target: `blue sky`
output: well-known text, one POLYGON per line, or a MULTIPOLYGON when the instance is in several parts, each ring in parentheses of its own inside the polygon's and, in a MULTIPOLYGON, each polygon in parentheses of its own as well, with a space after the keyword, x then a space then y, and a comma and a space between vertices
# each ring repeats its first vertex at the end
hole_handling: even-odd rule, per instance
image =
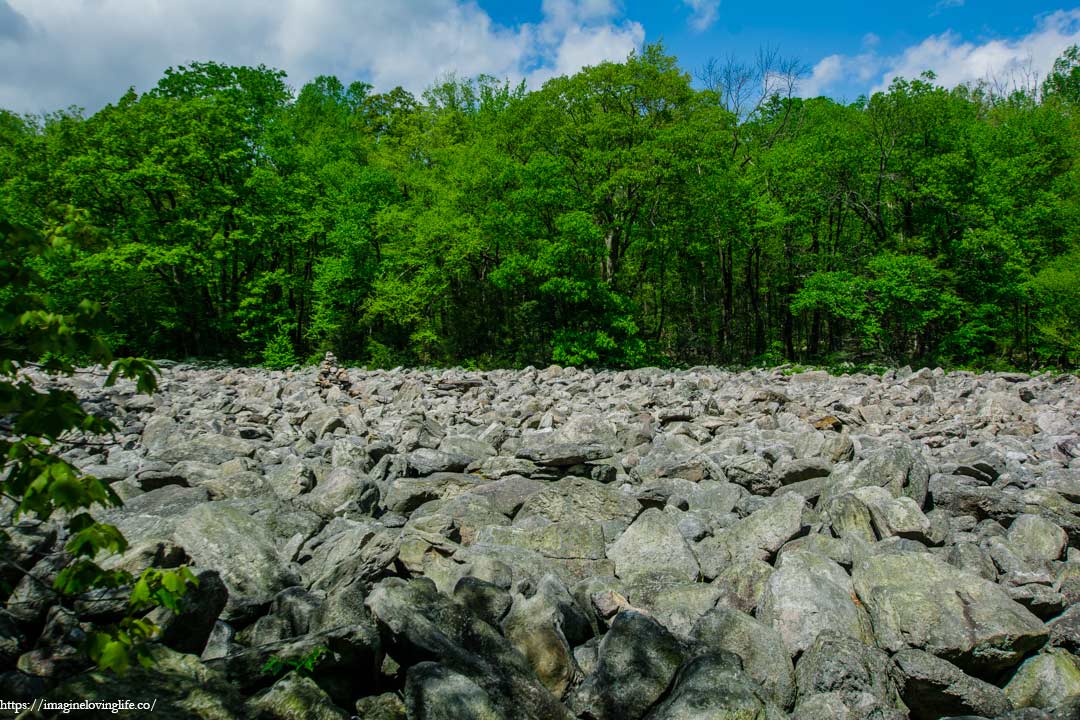
POLYGON ((0 107, 23 112, 43 112, 75 104, 92 111, 118 98, 129 85, 143 91, 153 85, 165 67, 197 60, 269 65, 286 70, 294 87, 323 73, 370 82, 380 91, 400 84, 417 93, 441 75, 486 73, 539 86, 546 79, 606 60, 622 60, 631 49, 661 39, 688 72, 698 69, 711 57, 751 58, 764 45, 802 61, 810 69, 799 90, 804 95, 826 94, 845 101, 886 86, 895 75, 913 76, 932 68, 946 86, 991 76, 1014 80, 1045 72, 1064 48, 1080 41, 1080 7, 1062 2, 982 0, 910 0, 903 2, 756 0, 243 0, 0 0, 0 107))

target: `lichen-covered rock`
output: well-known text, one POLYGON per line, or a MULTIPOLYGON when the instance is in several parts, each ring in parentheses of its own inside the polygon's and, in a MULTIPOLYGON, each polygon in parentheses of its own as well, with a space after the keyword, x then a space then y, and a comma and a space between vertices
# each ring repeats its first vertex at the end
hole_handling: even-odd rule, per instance
POLYGON ((486 691, 466 676, 433 662, 421 662, 409 668, 405 688, 405 705, 408 718, 418 720, 499 720, 507 716, 501 712, 486 691))
POLYGON ((223 501, 198 505, 189 511, 180 519, 175 535, 176 540, 198 566, 217 570, 228 589, 228 600, 224 615, 225 619, 244 616, 269 603, 275 594, 285 587, 299 583, 299 575, 278 552, 277 539, 264 523, 258 521, 246 512, 223 501))
POLYGON ((877 699, 883 707, 906 710, 900 695, 900 677, 894 662, 880 649, 839 633, 823 631, 810 647, 799 659, 795 671, 800 703, 815 694, 837 693, 848 708, 858 707, 867 695, 877 699))
POLYGON ((1050 709, 1069 699, 1080 695, 1080 661, 1077 657, 1062 649, 1053 649, 1045 653, 1035 656, 1022 663, 1003 690, 1005 694, 1015 707, 1020 708, 1032 707, 1050 709))
POLYGON ((257 720, 348 720, 350 714, 335 705, 321 688, 310 678, 291 672, 280 679, 270 688, 255 695, 245 703, 246 717, 257 720))
POLYGON ((902 696, 914 720, 933 720, 945 716, 973 715, 992 718, 999 717, 1012 709, 1012 703, 1000 688, 965 674, 957 667, 949 662, 921 650, 904 649, 892 657, 903 679, 902 696))
POLYGON ((567 711, 539 681, 525 657, 497 631, 464 608, 438 592, 432 582, 425 580, 404 581, 393 577, 379 583, 368 596, 365 603, 377 620, 383 639, 394 659, 409 665, 433 658, 448 670, 463 676, 486 692, 497 710, 505 715, 538 720, 569 717, 567 711))
POLYGON ((794 666, 779 633, 744 613, 728 608, 717 607, 704 615, 692 628, 691 639, 711 652, 724 651, 733 653, 741 658, 743 670, 762 690, 771 702, 783 709, 788 709, 793 705, 796 695, 794 666))
POLYGON ((771 558, 784 544, 801 530, 805 501, 798 494, 787 494, 771 500, 758 509, 725 530, 701 541, 695 548, 704 576, 712 578, 720 574, 724 567, 735 560, 771 558))
POLYGON ((678 528, 676 519, 671 515, 655 508, 650 508, 641 513, 607 550, 607 555, 615 564, 616 576, 625 579, 641 574, 662 572, 671 576, 689 580, 697 580, 700 571, 697 559, 678 528))
POLYGON ((852 576, 855 593, 873 618, 876 641, 883 648, 894 652, 910 646, 944 658, 975 675, 992 673, 1015 665, 1027 653, 1042 646, 1049 635, 1041 621, 1009 596, 1001 587, 979 577, 965 573, 926 553, 871 556, 856 564, 852 576))
POLYGON ((687 656, 687 650, 683 643, 652 619, 633 611, 619 612, 599 646, 596 669, 568 699, 569 708, 580 717, 591 717, 597 720, 640 720, 664 694, 687 656))
POLYGON ((826 557, 805 551, 794 551, 783 555, 776 570, 769 578, 756 613, 758 619, 779 632, 790 655, 794 656, 810 648, 820 633, 826 630, 832 630, 867 644, 874 644, 874 638, 869 618, 861 603, 857 603, 851 579, 842 567, 826 557))
POLYGON ((153 715, 171 720, 239 720, 247 717, 241 697, 236 688, 219 673, 201 664, 196 656, 180 654, 162 647, 152 649, 153 667, 147 670, 136 665, 121 677, 111 673, 90 672, 76 677, 48 693, 48 700, 57 702, 93 699, 122 699, 138 703, 154 703, 153 715))
POLYGON ((699 656, 691 660, 680 670, 670 695, 646 716, 647 720, 695 720, 699 718, 709 718, 713 720, 785 720, 786 716, 740 667, 738 658, 729 653, 715 653, 699 656))
POLYGON ((1068 542, 1068 536, 1062 528, 1049 520, 1038 515, 1024 514, 1016 518, 1009 527, 1008 536, 1009 543, 1025 558, 1035 561, 1051 561, 1059 559, 1068 542))

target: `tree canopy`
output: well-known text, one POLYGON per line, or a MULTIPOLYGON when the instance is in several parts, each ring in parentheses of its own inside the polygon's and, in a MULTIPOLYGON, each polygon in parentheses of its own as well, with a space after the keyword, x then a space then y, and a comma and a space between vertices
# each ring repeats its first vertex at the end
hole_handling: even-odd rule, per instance
POLYGON ((606 366, 860 361, 987 366, 1075 365, 1080 359, 1080 164, 1077 48, 1066 50, 1042 85, 1002 95, 986 84, 944 88, 929 73, 848 104, 793 94, 794 65, 754 75, 752 66, 711 65, 698 84, 657 44, 616 63, 603 63, 530 90, 491 78, 442 78, 420 97, 320 76, 294 93, 278 70, 207 63, 169 69, 149 93, 130 92, 90 117, 72 108, 40 117, 0 112, 0 216, 20 226, 44 228, 59 206, 77 206, 95 231, 67 252, 33 259, 34 270, 59 313, 75 313, 84 297, 100 303, 107 341, 122 353, 158 357, 218 357, 282 367, 331 350, 342 360, 372 365, 429 364, 512 366, 555 363, 606 366))

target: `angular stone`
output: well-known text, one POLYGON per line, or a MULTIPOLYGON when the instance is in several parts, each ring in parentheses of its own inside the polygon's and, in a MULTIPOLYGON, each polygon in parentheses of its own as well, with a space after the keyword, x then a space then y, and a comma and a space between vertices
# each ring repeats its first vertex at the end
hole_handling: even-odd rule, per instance
POLYGON ((849 475, 837 481, 831 491, 833 496, 864 486, 877 486, 886 488, 893 497, 908 496, 921 508, 925 505, 929 482, 929 466, 919 451, 912 445, 882 447, 871 452, 853 468, 849 475))
POLYGON ((517 452, 517 457, 531 461, 541 466, 556 467, 568 467, 609 457, 613 454, 610 448, 596 444, 556 443, 546 445, 520 448, 517 452))
POLYGON ((310 678, 291 672, 275 682, 273 686, 249 699, 245 705, 247 717, 257 720, 303 720, 307 718, 314 720, 348 720, 350 714, 335 705, 323 690, 310 678))
POLYGON ((786 486, 795 483, 800 483, 817 478, 827 477, 832 469, 832 463, 825 458, 802 458, 785 462, 773 469, 781 485, 786 486))
POLYGON ((539 517, 555 523, 568 520, 583 524, 601 522, 606 540, 613 541, 643 509, 633 497, 613 487, 582 478, 568 477, 552 484, 526 500, 514 520, 516 525, 531 517, 539 517))
POLYGON ((743 668, 756 685, 760 686, 769 700, 780 708, 787 709, 794 704, 796 693, 794 666, 779 633, 744 613, 729 608, 717 607, 705 614, 694 626, 690 638, 709 652, 726 651, 736 654, 741 658, 743 668))
POLYGON ((761 507, 726 530, 714 536, 706 538, 695 547, 705 578, 716 577, 726 565, 738 559, 770 558, 789 540, 801 531, 805 502, 800 495, 788 494, 770 500, 761 507))
POLYGON ((237 507, 218 501, 196 506, 181 517, 174 537, 198 566, 217 569, 228 590, 228 602, 223 616, 226 620, 244 616, 267 604, 280 589, 299 583, 300 577, 278 553, 277 540, 265 524, 237 507))
POLYGON ((869 510, 876 533, 880 539, 896 536, 929 544, 931 530, 929 521, 914 500, 906 496, 895 498, 884 488, 872 486, 855 489, 852 493, 869 510))
POLYGON ((647 613, 679 638, 684 639, 688 637, 694 624, 715 606, 723 593, 718 587, 704 583, 673 580, 669 573, 660 573, 653 575, 638 575, 625 584, 626 597, 631 606, 647 613))
POLYGON ((686 650, 682 643, 654 620, 634 611, 624 611, 617 615, 610 629, 599 644, 597 668, 568 699, 570 710, 579 717, 590 717, 596 720, 640 720, 666 691, 686 657, 686 650))
POLYGON ((921 649, 948 660, 976 676, 995 672, 1015 665, 1027 653, 1042 646, 1049 635, 1038 618, 1010 598, 1001 587, 976 576, 967 574, 926 553, 871 556, 857 563, 852 576, 855 592, 873 617, 876 640, 881 647, 893 651, 909 647, 921 649))
POLYGON ((1068 536, 1062 528, 1044 517, 1031 514, 1023 514, 1016 518, 1010 526, 1007 537, 1011 546, 1027 559, 1037 561, 1051 561, 1059 559, 1068 542, 1068 536))
POLYGON ((1067 700, 1080 695, 1080 660, 1063 649, 1052 649, 1047 652, 1028 659, 1019 667, 1004 689, 1005 694, 1015 707, 1020 708, 1032 707, 1050 709, 1067 700))
POLYGON ((847 636, 827 630, 817 636, 813 644, 800 658, 795 671, 800 701, 817 694, 839 693, 846 706, 857 706, 864 695, 873 696, 882 706, 900 709, 905 709, 900 694, 900 677, 895 665, 888 655, 876 647, 847 636))
POLYGON ((676 683, 669 696, 647 715, 647 720, 691 720, 695 718, 708 718, 712 720, 785 720, 786 716, 739 666, 738 658, 727 653, 702 655, 691 660, 680 670, 676 683))
POLYGON ((404 581, 392 578, 380 582, 368 596, 365 602, 377 620, 384 640, 392 656, 406 663, 433 658, 448 670, 463 676, 486 692, 501 715, 536 720, 569 718, 567 711, 550 692, 539 683, 526 659, 496 631, 463 607, 437 592, 433 583, 425 580, 404 581))
POLYGON ((55 689, 49 691, 48 700, 56 702, 78 702, 93 698, 122 699, 140 703, 154 703, 154 716, 174 720, 231 720, 250 717, 243 711, 243 702, 237 690, 221 674, 202 665, 195 656, 180 654, 160 646, 151 648, 153 668, 145 669, 135 663, 123 677, 110 673, 91 672, 79 675, 55 689))
POLYGON ((405 688, 405 705, 407 717, 417 720, 500 720, 504 715, 486 691, 467 677, 438 663, 430 662, 421 662, 409 668, 405 688))
POLYGON ((722 593, 718 604, 750 614, 754 613, 764 592, 767 583, 774 571, 773 567, 764 561, 753 559, 739 559, 726 566, 713 581, 713 586, 719 589, 722 593))
POLYGON ((902 696, 911 713, 912 720, 935 720, 943 716, 972 715, 994 718, 1003 715, 1012 709, 1012 704, 1000 688, 967 675, 954 665, 924 651, 905 648, 892 657, 903 678, 902 696))
POLYGON ((641 513, 608 549, 607 555, 615 564, 617 576, 624 579, 645 573, 663 572, 693 581, 698 578, 700 571, 695 555, 680 532, 674 517, 656 508, 650 508, 641 513))
POLYGON ((387 511, 404 515, 408 515, 427 502, 449 498, 468 491, 480 483, 480 479, 464 474, 445 472, 437 472, 421 478, 398 478, 392 481, 387 492, 382 500, 382 505, 387 511))
POLYGON ((861 604, 856 604, 851 578, 839 565, 825 557, 805 551, 794 551, 782 555, 775 572, 769 578, 756 614, 758 619, 779 632, 790 654, 794 656, 808 649, 823 630, 833 630, 867 644, 874 644, 870 620, 861 604))
POLYGON ((557 697, 563 697, 569 687, 581 676, 572 652, 572 642, 579 645, 591 632, 587 618, 576 607, 567 589, 553 576, 546 576, 531 597, 517 595, 511 608, 501 624, 504 635, 526 659, 541 683, 557 697))

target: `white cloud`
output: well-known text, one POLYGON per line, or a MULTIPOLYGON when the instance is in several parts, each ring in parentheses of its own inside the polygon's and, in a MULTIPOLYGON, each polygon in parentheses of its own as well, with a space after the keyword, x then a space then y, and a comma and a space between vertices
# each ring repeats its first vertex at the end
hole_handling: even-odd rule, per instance
POLYGON ((864 43, 865 51, 858 55, 832 55, 822 59, 814 66, 811 76, 801 85, 800 94, 809 97, 855 87, 874 92, 885 89, 897 77, 916 78, 929 69, 935 73, 939 84, 950 88, 965 82, 1028 75, 1031 71, 1044 76, 1064 49, 1073 44, 1080 44, 1080 9, 1058 11, 1038 18, 1035 29, 1025 36, 1013 40, 998 39, 977 43, 966 41, 952 30, 931 36, 893 56, 880 56, 873 43, 864 43))
POLYGON ((116 99, 130 84, 143 91, 153 85, 166 67, 201 60, 252 65, 262 63, 288 71, 290 83, 298 87, 318 74, 336 74, 345 81, 364 79, 382 91, 400 85, 416 93, 449 71, 466 77, 484 73, 515 81, 526 77, 531 83, 607 60, 620 60, 644 41, 644 29, 637 23, 619 19, 614 0, 544 0, 541 23, 502 27, 472 0, 151 0, 0 0, 0 108, 36 113, 78 103, 92 110, 116 99))
POLYGON ((683 0, 683 4, 689 7, 692 11, 690 22, 691 27, 700 32, 707 29, 716 21, 721 0, 683 0))

